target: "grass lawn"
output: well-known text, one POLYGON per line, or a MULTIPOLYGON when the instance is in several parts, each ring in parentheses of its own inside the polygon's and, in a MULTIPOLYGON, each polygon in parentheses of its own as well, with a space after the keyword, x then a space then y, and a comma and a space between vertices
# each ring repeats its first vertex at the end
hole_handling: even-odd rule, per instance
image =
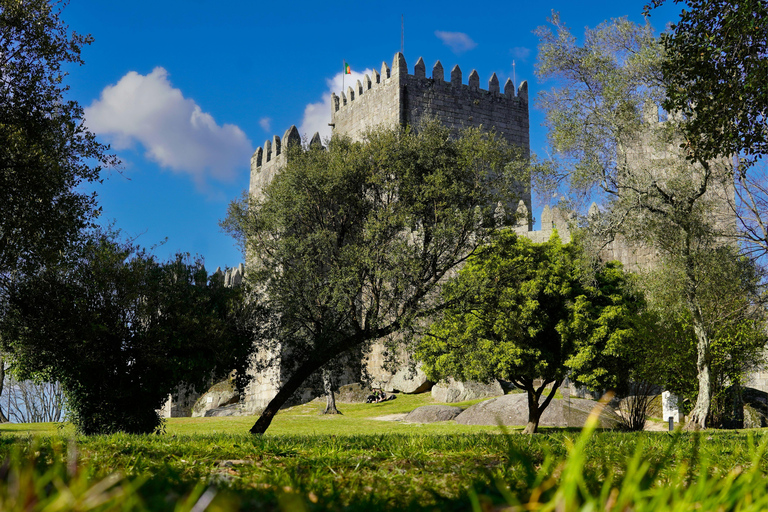
POLYGON ((372 419, 406 412, 432 401, 428 395, 406 395, 382 404, 340 404, 341 416, 319 416, 320 403, 316 402, 280 411, 266 436, 252 436, 246 433, 256 418, 181 418, 168 420, 165 435, 76 437, 70 426, 46 425, 0 425, 0 457, 8 461, 0 470, 0 511, 126 510, 213 511, 236 510, 343 510, 372 512, 380 510, 637 510, 768 510, 766 436, 761 432, 708 431, 700 434, 586 432, 546 429, 542 435, 525 436, 513 431, 504 433, 497 427, 463 426, 448 422, 424 426, 372 419))
MULTIPOLYGON (((319 414, 326 404, 320 400, 284 409, 274 419, 266 435, 324 435, 403 434, 448 434, 485 432, 490 433, 501 433, 497 426, 460 425, 453 422, 441 422, 429 424, 404 423, 400 421, 385 421, 378 418, 407 413, 420 406, 437 404, 428 393, 414 395, 400 394, 395 400, 374 404, 338 404, 342 415, 327 415, 319 414)), ((166 433, 173 435, 209 434, 238 434, 247 433, 256 420, 257 416, 243 417, 180 418, 168 418, 165 425, 166 433)), ((74 436, 74 431, 70 424, 37 423, 33 424, 0 424, 0 433, 65 435, 74 436)), ((484 400, 477 399, 448 405, 466 408, 484 400)), ((513 432, 523 429, 514 427, 507 430, 513 432)), ((544 432, 551 430, 545 427, 544 432)))

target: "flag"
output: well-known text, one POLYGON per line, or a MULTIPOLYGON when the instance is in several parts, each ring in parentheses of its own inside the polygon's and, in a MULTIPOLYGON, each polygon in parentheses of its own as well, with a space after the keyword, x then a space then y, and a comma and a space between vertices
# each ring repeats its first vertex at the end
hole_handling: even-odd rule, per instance
POLYGON ((347 64, 345 60, 344 63, 344 74, 351 74, 351 69, 348 63, 347 64))

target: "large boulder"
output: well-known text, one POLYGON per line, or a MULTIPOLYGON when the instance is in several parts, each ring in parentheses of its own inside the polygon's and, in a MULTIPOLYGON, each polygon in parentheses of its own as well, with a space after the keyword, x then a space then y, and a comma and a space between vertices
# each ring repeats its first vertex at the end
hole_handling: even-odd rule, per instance
POLYGON ((425 406, 419 407, 410 412, 403 420, 407 422, 418 423, 432 423, 440 421, 449 421, 454 419, 462 412, 462 408, 443 405, 429 405, 425 406))
POLYGON ((372 394, 373 390, 369 387, 365 386, 360 383, 349 384, 340 386, 335 396, 337 401, 343 403, 365 403, 368 396, 372 394))
POLYGON ((433 383, 426 376, 419 365, 413 371, 407 366, 398 369, 388 382, 381 387, 388 392, 398 392, 412 394, 425 392, 430 390, 433 383))
POLYGON ((489 384, 473 381, 461 382, 463 381, 457 381, 452 378, 448 378, 447 380, 441 381, 433 386, 431 392, 432 396, 437 402, 448 403, 453 403, 482 398, 501 396, 505 394, 499 380, 492 380, 489 384))
POLYGON ((768 393, 749 387, 742 388, 743 412, 743 428, 763 428, 768 426, 768 393))
POLYGON ((227 379, 213 385, 209 390, 200 397, 192 408, 192 417, 200 417, 207 416, 207 412, 213 409, 240 402, 240 395, 236 390, 232 379, 227 379))
MULTIPOLYGON (((456 417, 457 423, 469 425, 492 425, 523 426, 527 424, 528 414, 527 395, 523 393, 501 396, 473 405, 456 417)), ((540 418, 539 426, 570 427, 582 427, 593 408, 598 405, 595 401, 581 399, 553 399, 540 418)), ((607 405, 600 414, 600 427, 605 428, 615 428, 620 424, 621 418, 607 405)))

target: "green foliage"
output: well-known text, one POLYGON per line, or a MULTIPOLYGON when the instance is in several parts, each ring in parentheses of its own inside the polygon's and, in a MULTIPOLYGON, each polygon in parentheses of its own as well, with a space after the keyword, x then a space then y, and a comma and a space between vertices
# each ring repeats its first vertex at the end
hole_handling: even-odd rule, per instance
POLYGON ((152 432, 161 423, 156 411, 179 383, 199 389, 236 368, 241 386, 245 382, 247 360, 251 347, 248 311, 244 305, 242 289, 224 287, 221 277, 208 275, 199 261, 189 262, 182 254, 167 263, 159 263, 144 251, 129 244, 121 245, 105 234, 97 234, 80 248, 76 256, 62 268, 48 267, 37 273, 20 277, 10 284, 8 295, 8 309, 0 319, 3 350, 9 352, 13 371, 21 378, 37 378, 60 382, 67 396, 71 419, 81 433, 152 432))
POLYGON ((569 371, 575 380, 595 389, 613 388, 625 384, 631 361, 625 354, 636 341, 637 335, 632 322, 643 304, 640 296, 628 287, 626 277, 619 264, 611 264, 587 276, 578 260, 579 254, 573 245, 562 245, 556 234, 546 243, 536 244, 509 231, 498 233, 492 244, 480 249, 445 288, 446 301, 450 305, 421 341, 415 356, 424 362, 424 370, 433 381, 450 376, 463 380, 489 380, 493 378, 509 380, 529 394, 530 422, 536 424, 549 399, 535 409, 545 385, 554 383, 550 398, 569 371), (544 382, 537 389, 534 382, 537 378, 544 382))
POLYGON ((646 362, 635 357, 638 346, 647 343, 640 323, 646 309, 645 297, 632 275, 625 272, 619 262, 614 261, 606 264, 589 273, 587 283, 582 275, 582 295, 577 297, 571 309, 572 318, 568 325, 568 336, 574 340, 574 350, 566 363, 575 381, 591 389, 611 389, 620 393, 626 393, 630 383, 636 379, 640 365, 646 362))
POLYGON ((664 106, 670 111, 680 112, 685 118, 686 147, 695 158, 702 160, 741 155, 752 161, 768 152, 768 135, 765 130, 768 105, 768 93, 764 85, 768 79, 768 6, 764 0, 694 0, 686 2, 679 19, 662 38, 667 56, 662 67, 667 95, 664 106))
POLYGON ((61 251, 74 241, 80 230, 93 220, 98 213, 94 194, 83 193, 79 185, 99 180, 101 166, 117 164, 115 157, 108 155, 106 146, 99 144, 83 124, 83 112, 77 102, 67 99, 62 65, 81 64, 80 49, 92 41, 91 37, 69 32, 60 17, 63 2, 2 0, 0 4, 0 129, 0 235, 0 279, 6 280, 12 271, 30 271, 39 265, 58 261, 61 251))
POLYGON ((290 348, 292 375, 265 413, 258 429, 263 431, 283 401, 308 377, 341 354, 369 342, 407 329, 443 306, 438 291, 441 280, 476 248, 487 236, 481 224, 498 202, 517 204, 513 192, 525 178, 517 170, 519 151, 508 146, 494 134, 471 130, 454 139, 448 129, 433 121, 417 129, 380 130, 368 133, 362 143, 335 136, 327 149, 287 147, 287 163, 260 195, 232 203, 223 227, 241 241, 254 265, 249 274, 274 317, 270 331, 259 334, 260 344, 272 352, 290 348))
POLYGON ((493 244, 480 249, 459 272, 459 277, 446 285, 444 293, 450 306, 422 339, 415 356, 424 362, 423 369, 432 380, 453 376, 463 380, 487 380, 497 378, 512 381, 522 388, 522 379, 561 380, 566 374, 565 359, 572 351, 572 340, 562 335, 569 318, 569 308, 579 291, 577 277, 574 271, 572 253, 556 237, 544 244, 535 244, 510 232, 503 232, 495 239, 493 244))

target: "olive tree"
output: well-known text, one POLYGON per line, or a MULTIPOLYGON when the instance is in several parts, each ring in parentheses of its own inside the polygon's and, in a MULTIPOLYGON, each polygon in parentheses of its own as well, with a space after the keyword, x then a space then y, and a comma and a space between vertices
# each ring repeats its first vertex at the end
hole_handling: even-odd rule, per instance
POLYGON ((568 185, 575 195, 599 197, 604 208, 591 227, 609 237, 620 234, 631 242, 653 247, 668 258, 654 263, 675 262, 683 277, 683 298, 696 339, 698 394, 689 425, 704 428, 711 401, 711 335, 706 326, 704 305, 700 296, 700 284, 710 270, 711 253, 728 241, 735 228, 729 204, 732 193, 732 169, 729 158, 690 162, 678 148, 683 138, 681 121, 674 113, 660 123, 658 106, 665 98, 663 74, 664 50, 649 25, 639 26, 624 19, 610 21, 585 32, 583 45, 579 45, 567 27, 555 16, 552 28, 544 27, 537 30, 540 40, 537 74, 553 83, 553 89, 541 92, 539 103, 545 112, 554 159, 545 169, 545 182, 568 185))
POLYGON ((486 240, 483 217, 489 217, 497 203, 517 204, 511 195, 526 179, 519 171, 520 152, 492 133, 470 130, 455 139, 446 127, 433 122, 416 129, 380 129, 368 133, 360 143, 335 135, 326 149, 313 145, 306 149, 289 146, 287 163, 259 197, 245 197, 232 204, 223 226, 244 244, 251 268, 246 275, 261 293, 264 306, 273 314, 272 330, 259 334, 259 345, 271 352, 290 350, 283 362, 293 364, 289 375, 250 432, 263 434, 279 409, 307 378, 338 356, 372 341, 403 332, 446 306, 439 293, 440 283, 486 240))

